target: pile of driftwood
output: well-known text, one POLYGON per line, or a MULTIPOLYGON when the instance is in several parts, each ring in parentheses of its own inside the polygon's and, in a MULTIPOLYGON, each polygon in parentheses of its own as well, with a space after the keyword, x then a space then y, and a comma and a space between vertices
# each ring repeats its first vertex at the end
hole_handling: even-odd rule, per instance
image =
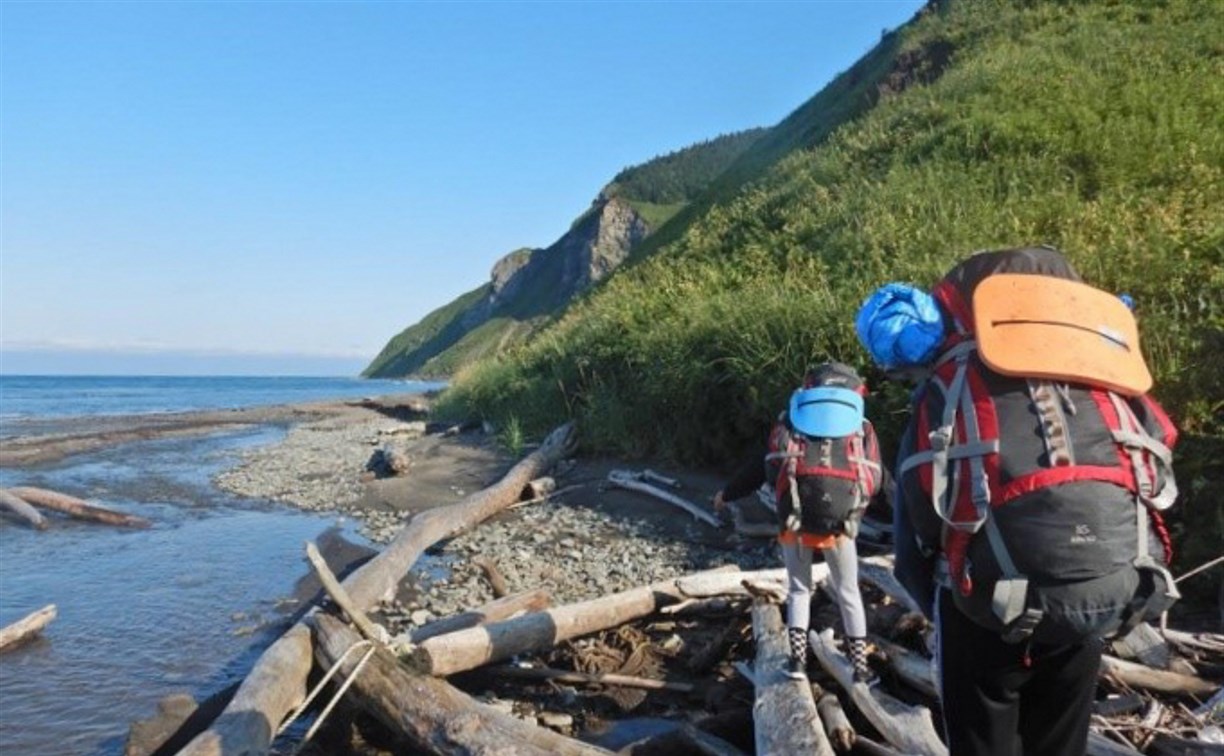
MULTIPOLYGON (((787 647, 779 604, 785 593, 782 569, 747 572, 721 567, 567 605, 553 606, 543 590, 511 595, 393 638, 368 615, 392 594, 424 550, 540 492, 528 485, 571 450, 572 429, 566 425, 491 487, 456 504, 416 515, 384 551, 340 582, 311 547, 307 552, 329 599, 306 614, 262 655, 223 711, 209 721, 190 721, 166 742, 185 742, 181 754, 266 754, 279 733, 303 711, 315 719, 307 738, 332 715, 335 701, 373 721, 399 752, 442 754, 607 754, 609 749, 576 739, 575 719, 560 712, 532 712, 480 700, 460 689, 499 690, 498 698, 523 702, 594 689, 626 710, 670 715, 676 727, 617 748, 618 753, 790 754, 801 753, 942 754, 932 663, 926 650, 930 629, 893 579, 887 557, 868 557, 860 564, 875 645, 871 661, 882 679, 877 686, 857 684, 831 630, 813 632, 812 682, 789 679, 784 673, 787 647)), ((1097 718, 1089 753, 1196 753, 1194 740, 1221 718, 1217 679, 1224 675, 1224 637, 1148 629, 1118 646, 1102 671, 1103 707, 1097 718)), ((832 627, 836 611, 830 600, 817 607, 814 627, 832 627)), ((813 580, 826 586, 827 566, 814 565, 813 580)))

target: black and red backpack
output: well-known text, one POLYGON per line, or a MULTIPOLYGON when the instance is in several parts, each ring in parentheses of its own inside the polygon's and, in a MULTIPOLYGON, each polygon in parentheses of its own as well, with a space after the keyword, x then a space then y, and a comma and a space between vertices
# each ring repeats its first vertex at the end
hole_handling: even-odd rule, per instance
MULTIPOLYGON (((1178 433, 1159 405, 1144 393, 1130 395, 1089 381, 1002 374, 988 366, 979 350, 977 331, 1009 322, 975 323, 974 291, 988 277, 1006 274, 1046 278, 1021 280, 1029 286, 1053 279, 1079 283, 1078 275, 1056 249, 1035 248, 978 253, 953 269, 932 292, 953 327, 929 375, 916 393, 907 441, 911 454, 900 462, 899 472, 907 513, 924 552, 939 554, 938 580, 950 590, 957 607, 978 624, 1000 632, 1006 640, 1065 643, 1122 631, 1165 610, 1179 596, 1166 566, 1172 554, 1168 534, 1159 512, 1172 504, 1177 495, 1170 452, 1178 433)), ((1088 323, 1041 323, 1041 315, 1014 323, 1076 329, 1079 337, 1113 339, 1110 348, 1138 350, 1109 328, 1088 323)))
POLYGON ((878 443, 873 427, 862 413, 862 395, 867 388, 852 367, 833 362, 809 372, 804 388, 794 393, 789 410, 781 414, 770 435, 766 464, 766 479, 773 485, 779 524, 783 531, 820 535, 837 534, 856 535, 859 520, 881 484, 882 470, 878 443), (835 431, 804 433, 796 421, 798 412, 826 413, 837 412, 841 416, 831 423, 816 422, 816 427, 841 428, 835 431), (819 404, 836 405, 833 409, 798 407, 807 398, 816 398, 819 404), (857 400, 852 408, 838 401, 839 393, 857 400))

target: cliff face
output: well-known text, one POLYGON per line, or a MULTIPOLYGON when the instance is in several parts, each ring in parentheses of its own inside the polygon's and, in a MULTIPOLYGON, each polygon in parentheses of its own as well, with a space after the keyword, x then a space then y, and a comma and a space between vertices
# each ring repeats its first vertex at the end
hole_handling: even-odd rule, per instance
POLYGON ((463 305, 448 304, 393 338, 362 375, 366 377, 402 377, 408 375, 446 375, 467 361, 468 355, 488 354, 490 341, 504 347, 508 338, 517 341, 528 336, 538 322, 560 310, 573 298, 610 274, 628 257, 635 245, 647 236, 651 228, 626 200, 601 195, 574 225, 551 246, 541 249, 521 248, 496 261, 486 285, 464 297, 463 305), (419 335, 415 330, 428 323, 432 333, 419 335))

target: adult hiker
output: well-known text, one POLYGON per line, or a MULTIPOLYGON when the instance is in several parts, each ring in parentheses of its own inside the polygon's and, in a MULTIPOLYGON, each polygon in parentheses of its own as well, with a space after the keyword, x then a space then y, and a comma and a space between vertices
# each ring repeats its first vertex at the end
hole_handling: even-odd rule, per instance
POLYGON ((1043 247, 977 253, 953 268, 930 293, 893 283, 867 298, 855 322, 860 339, 879 366, 917 379, 911 418, 898 450, 894 526, 897 577, 935 623, 945 729, 951 754, 1070 756, 1085 752, 1103 640, 1167 609, 1178 594, 1166 567, 1172 551, 1160 513, 1177 497, 1169 450, 1178 434, 1161 408, 1146 394, 1152 381, 1141 356, 1133 314, 1120 299, 1083 283, 1061 252, 1043 247))
POLYGON ((859 521, 873 495, 880 490, 883 475, 875 432, 864 414, 865 383, 851 366, 829 361, 809 371, 802 387, 793 392, 787 410, 780 414, 768 438, 767 449, 748 460, 714 497, 714 509, 721 511, 728 501, 742 498, 766 484, 778 516, 782 554, 788 577, 787 614, 788 636, 791 652, 787 673, 798 680, 806 677, 811 601, 811 573, 814 550, 823 552, 843 621, 847 653, 853 664, 856 681, 874 681, 866 653, 866 618, 858 582, 858 566, 855 542, 859 521))

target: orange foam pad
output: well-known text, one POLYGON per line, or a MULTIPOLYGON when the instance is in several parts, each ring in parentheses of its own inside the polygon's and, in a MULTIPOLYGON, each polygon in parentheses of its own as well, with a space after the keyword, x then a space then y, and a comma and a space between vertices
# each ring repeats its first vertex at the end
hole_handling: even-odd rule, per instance
POLYGON ((1000 374, 1022 377, 1042 378, 1101 386, 1130 396, 1147 393, 1153 380, 1140 351, 1137 325, 1133 314, 1117 296, 1081 283, 1041 275, 997 274, 980 281, 973 294, 973 310, 979 354, 986 365, 1000 374))

